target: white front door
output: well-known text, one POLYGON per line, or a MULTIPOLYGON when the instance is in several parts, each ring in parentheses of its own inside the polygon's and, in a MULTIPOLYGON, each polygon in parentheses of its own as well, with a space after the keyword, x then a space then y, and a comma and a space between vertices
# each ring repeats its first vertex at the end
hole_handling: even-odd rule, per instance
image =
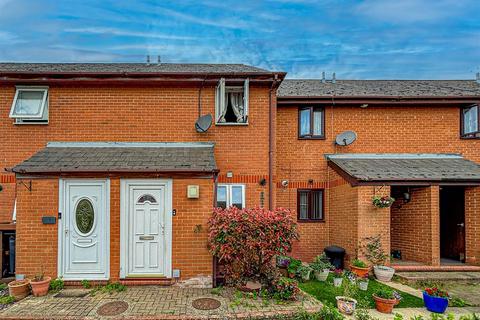
POLYGON ((59 273, 65 280, 101 280, 108 279, 109 273, 109 180, 88 180, 60 180, 60 210, 62 218, 59 222, 59 273))
POLYGON ((122 185, 122 209, 121 224, 122 248, 121 252, 124 253, 121 276, 126 277, 170 277, 171 269, 171 264, 170 260, 171 252, 171 180, 123 180, 122 185))

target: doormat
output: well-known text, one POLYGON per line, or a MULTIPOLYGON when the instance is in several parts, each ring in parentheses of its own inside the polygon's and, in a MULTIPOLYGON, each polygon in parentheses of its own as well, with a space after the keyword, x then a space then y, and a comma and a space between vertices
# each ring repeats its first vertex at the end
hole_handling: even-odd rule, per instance
POLYGON ((124 301, 116 301, 112 302, 109 302, 103 305, 97 309, 97 314, 101 316, 114 316, 119 315, 125 312, 128 308, 128 303, 124 301))
POLYGON ((201 298, 197 299, 192 302, 192 306, 196 309, 201 310, 213 310, 218 308, 221 306, 221 302, 215 299, 211 298, 201 298))
POLYGON ((56 298, 81 298, 87 296, 90 292, 90 290, 76 289, 65 289, 67 290, 63 290, 53 296, 56 298))

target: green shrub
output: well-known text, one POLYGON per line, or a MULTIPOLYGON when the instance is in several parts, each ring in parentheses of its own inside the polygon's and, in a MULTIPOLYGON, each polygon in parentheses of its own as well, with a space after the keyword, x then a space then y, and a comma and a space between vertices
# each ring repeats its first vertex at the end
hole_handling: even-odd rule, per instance
POLYGON ((329 304, 325 304, 318 313, 319 319, 324 320, 344 320, 345 318, 334 306, 329 304))
POLYGON ((297 271, 302 264, 303 263, 299 260, 293 258, 292 257, 288 266, 287 270, 289 274, 297 274, 297 271))
POLYGON ((389 289, 382 288, 382 289, 377 290, 374 295, 380 298, 387 299, 395 299, 395 296, 393 291, 389 289))
POLYGON ((298 282, 294 279, 284 277, 280 277, 280 278, 273 281, 270 290, 270 292, 275 299, 280 300, 291 300, 295 299, 298 294, 300 290, 298 287, 298 282))
POLYGON ((326 269, 332 269, 333 267, 325 253, 320 254, 322 255, 317 256, 314 260, 310 265, 314 271, 322 271, 326 269))
POLYGON ((118 282, 114 283, 112 283, 108 282, 106 285, 97 287, 93 290, 92 295, 94 295, 99 292, 102 293, 107 293, 112 294, 115 292, 122 292, 126 290, 127 288, 126 286, 118 282))
POLYGON ((15 300, 15 298, 13 296, 7 295, 8 296, 4 296, 0 297, 0 305, 4 305, 13 303, 15 300))
POLYGON ((0 285, 0 290, 4 290, 7 289, 8 286, 6 285, 8 284, 2 283, 0 285))
POLYGON ((49 287, 49 290, 53 292, 57 292, 63 289, 64 287, 64 283, 63 279, 59 278, 51 280, 49 287))
POLYGON ((91 287, 91 282, 89 280, 85 280, 85 279, 81 281, 81 285, 86 289, 90 289, 91 287))

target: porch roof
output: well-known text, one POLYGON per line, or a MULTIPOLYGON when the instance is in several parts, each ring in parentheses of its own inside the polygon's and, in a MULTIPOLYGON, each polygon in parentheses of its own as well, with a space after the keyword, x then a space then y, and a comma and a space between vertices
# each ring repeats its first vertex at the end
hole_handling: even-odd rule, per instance
POLYGON ((26 160, 12 168, 13 172, 21 174, 60 173, 170 173, 210 173, 218 171, 214 156, 214 143, 164 143, 100 142, 52 142, 26 160))
POLYGON ((443 184, 480 185, 480 165, 474 162, 464 158, 458 154, 336 154, 334 155, 326 155, 329 166, 353 185, 377 185, 381 184, 392 185, 420 185, 443 184))

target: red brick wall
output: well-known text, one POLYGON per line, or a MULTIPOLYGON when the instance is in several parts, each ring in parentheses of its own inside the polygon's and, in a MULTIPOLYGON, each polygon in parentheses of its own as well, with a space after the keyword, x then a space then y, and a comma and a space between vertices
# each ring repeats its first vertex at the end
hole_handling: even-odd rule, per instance
MULTIPOLYGON (((259 205, 259 192, 257 188, 260 176, 268 177, 268 159, 269 87, 252 85, 250 91, 249 126, 214 126, 206 133, 196 133, 194 123, 198 116, 198 88, 192 87, 78 86, 61 86, 57 84, 49 87, 49 125, 13 125, 13 120, 8 117, 15 92, 15 85, 0 85, 0 148, 2 156, 0 160, 0 168, 11 167, 26 159, 50 141, 124 141, 147 142, 215 142, 215 157, 222 174, 230 170, 235 175, 231 182, 248 181, 246 191, 250 206, 259 205)), ((11 221, 15 187, 10 174, 0 173, 0 182, 4 187, 4 191, 0 192, 0 222, 11 221), (8 183, 2 181, 9 178, 8 183)), ((205 87, 202 92, 202 114, 215 114, 214 105, 214 87, 205 87)), ((268 204, 268 188, 264 187, 265 198, 268 204)))
MULTIPOLYGON (((17 236, 16 247, 16 274, 24 274, 31 277, 43 271, 45 275, 55 277, 57 274, 57 260, 58 232, 57 225, 46 225, 42 224, 41 219, 44 215, 56 216, 58 212, 58 179, 46 179, 42 180, 32 180, 32 190, 31 192, 21 185, 18 186, 17 200, 17 227, 16 232, 17 236)), ((28 179, 25 183, 30 183, 28 179)))
POLYGON ((471 187, 465 189, 465 215, 466 245, 466 262, 470 264, 480 265, 480 187, 471 187))
MULTIPOLYGON (((375 106, 371 105, 363 109, 358 106, 326 106, 325 121, 325 130, 326 138, 322 140, 298 140, 298 106, 279 106, 277 112, 277 134, 276 181, 289 180, 290 185, 287 191, 277 186, 277 204, 296 211, 296 189, 308 186, 308 180, 312 179, 315 185, 326 185, 326 182, 335 180, 323 155, 335 153, 461 153, 464 157, 480 163, 480 140, 460 139, 459 132, 459 105, 413 105, 403 106, 393 105, 375 106), (352 145, 345 147, 335 146, 334 141, 336 135, 347 130, 354 130, 359 137, 352 145)), ((319 245, 309 249, 297 248, 299 255, 309 258, 317 254, 313 251, 318 249, 319 254, 324 245, 347 242, 338 235, 344 224, 340 222, 347 218, 344 212, 337 220, 333 200, 338 195, 332 190, 329 198, 325 199, 325 203, 330 203, 330 210, 325 223, 311 225, 300 230, 301 241, 319 245), (336 235, 340 239, 327 238, 336 235)), ((348 198, 353 196, 348 193, 348 198)))
POLYGON ((391 235, 392 239, 391 244, 393 250, 402 250, 402 260, 422 262, 431 265, 438 265, 440 262, 440 226, 439 189, 437 185, 432 187, 414 188, 410 188, 411 201, 407 203, 403 203, 403 201, 398 201, 392 206, 391 211, 392 218, 391 223, 391 235))

